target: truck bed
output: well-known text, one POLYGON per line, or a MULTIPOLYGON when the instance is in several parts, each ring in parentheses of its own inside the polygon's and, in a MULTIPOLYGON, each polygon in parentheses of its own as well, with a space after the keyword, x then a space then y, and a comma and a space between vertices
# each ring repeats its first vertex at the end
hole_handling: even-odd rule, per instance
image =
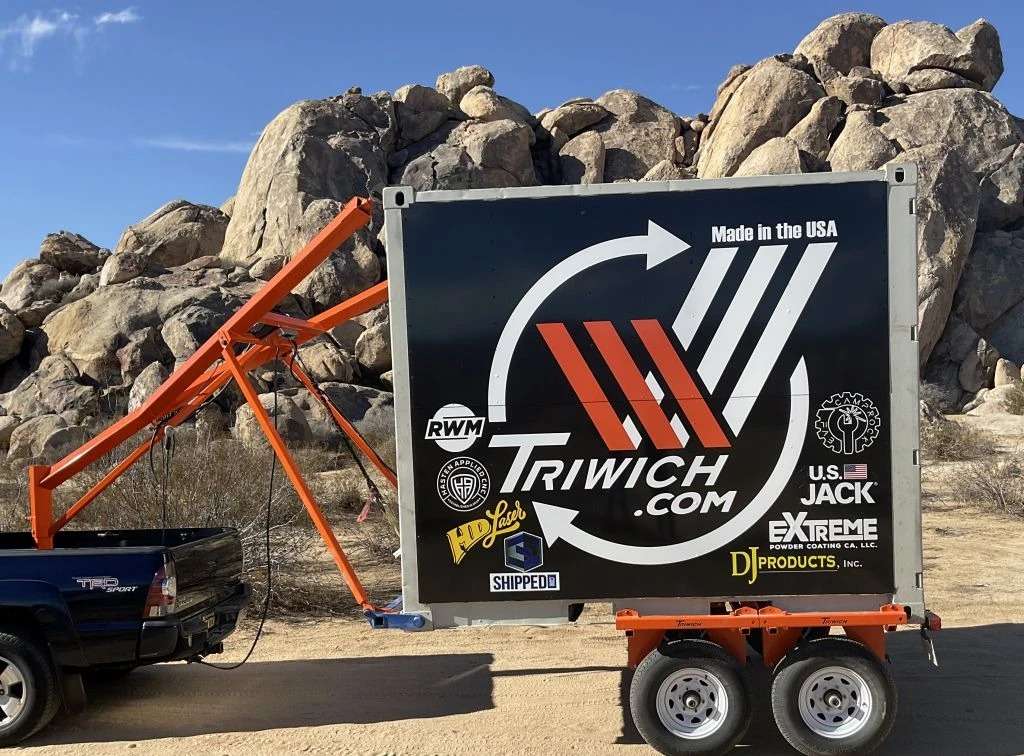
POLYGON ((242 548, 236 530, 220 528, 70 531, 58 532, 52 550, 36 550, 30 532, 0 533, 0 610, 19 612, 30 618, 51 614, 66 617, 69 625, 54 646, 66 666, 82 667, 144 664, 216 651, 221 640, 232 631, 249 593, 242 579, 242 548), (174 576, 176 597, 173 609, 164 614, 147 616, 148 601, 160 569, 174 576))

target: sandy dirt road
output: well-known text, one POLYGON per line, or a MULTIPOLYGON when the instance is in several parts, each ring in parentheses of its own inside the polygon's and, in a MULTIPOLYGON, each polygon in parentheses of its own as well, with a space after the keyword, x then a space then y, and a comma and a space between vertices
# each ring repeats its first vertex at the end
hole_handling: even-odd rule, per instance
MULTIPOLYGON (((233 673, 177 664, 138 670, 123 682, 92 687, 90 709, 74 717, 63 717, 25 746, 29 752, 45 754, 161 753, 508 754, 651 754, 624 717, 621 702, 629 679, 623 668, 626 644, 605 613, 594 607, 575 626, 448 630, 419 634, 371 631, 361 621, 333 620, 314 624, 272 623, 251 662, 233 673)), ((896 726, 882 754, 1001 755, 1024 753, 1024 638, 1021 567, 1024 563, 1024 522, 954 502, 949 498, 955 467, 926 467, 925 532, 928 603, 943 616, 947 627, 936 637, 941 668, 930 667, 914 631, 889 636, 901 709, 896 726)), ((764 673, 753 676, 758 708, 742 753, 791 754, 774 727, 767 706, 764 673)), ((245 634, 232 641, 224 661, 241 656, 249 638, 245 634)), ((1005 431, 1017 439, 1024 427, 1005 431)))

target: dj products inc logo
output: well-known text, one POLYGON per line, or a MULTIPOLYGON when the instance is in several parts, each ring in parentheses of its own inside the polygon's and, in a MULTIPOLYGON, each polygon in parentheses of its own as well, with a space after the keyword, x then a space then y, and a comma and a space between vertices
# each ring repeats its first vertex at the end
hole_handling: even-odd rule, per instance
POLYGON ((456 511, 463 512, 472 511, 484 503, 490 491, 490 478, 484 466, 478 461, 470 457, 462 456, 451 459, 442 466, 438 473, 436 486, 438 495, 447 507, 456 511))
POLYGON ((881 423, 880 413, 873 402, 860 393, 842 392, 834 394, 824 401, 816 413, 815 428, 817 436, 824 446, 835 453, 849 455, 862 452, 872 444, 878 436, 881 423))

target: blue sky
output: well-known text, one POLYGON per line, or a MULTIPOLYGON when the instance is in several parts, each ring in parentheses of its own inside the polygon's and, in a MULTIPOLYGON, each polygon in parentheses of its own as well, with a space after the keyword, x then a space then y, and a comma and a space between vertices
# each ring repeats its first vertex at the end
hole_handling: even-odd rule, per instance
POLYGON ((370 92, 413 82, 432 84, 439 72, 477 62, 494 71, 498 91, 536 110, 576 96, 594 96, 614 87, 634 88, 683 115, 708 110, 718 83, 730 65, 790 50, 823 17, 850 9, 873 11, 891 21, 907 18, 935 20, 957 29, 983 15, 1001 31, 1006 70, 996 92, 1013 112, 1024 115, 1024 4, 1001 1, 861 2, 855 6, 825 2, 727 2, 717 3, 566 1, 537 3, 433 2, 371 4, 321 0, 282 2, 223 0, 34 2, 1 0, 0 12, 0 274, 4 275, 21 259, 35 256, 44 234, 61 229, 73 230, 111 248, 124 228, 176 197, 217 205, 234 193, 251 144, 267 121, 293 101, 336 94, 355 84, 370 92))

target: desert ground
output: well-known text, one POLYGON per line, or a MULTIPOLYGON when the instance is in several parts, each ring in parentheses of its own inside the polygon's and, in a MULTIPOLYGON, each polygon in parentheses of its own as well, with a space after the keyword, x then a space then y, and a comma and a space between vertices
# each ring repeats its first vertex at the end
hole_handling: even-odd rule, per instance
MULTIPOLYGON (((124 681, 89 687, 90 706, 83 714, 61 717, 23 748, 38 754, 177 753, 491 754, 552 753, 619 754, 650 753, 623 714, 622 701, 628 686, 624 639, 614 629, 606 606, 593 606, 576 625, 555 628, 523 627, 448 630, 417 634, 373 631, 356 618, 309 622, 271 621, 251 661, 237 671, 219 671, 195 665, 173 664, 137 670, 124 681)), ((977 504, 963 503, 955 495, 960 463, 937 463, 924 466, 924 534, 928 601, 946 625, 935 638, 940 667, 929 665, 917 632, 906 631, 890 636, 889 646, 900 695, 898 722, 882 754, 1024 754, 1024 638, 1021 566, 1024 562, 1024 521, 977 504)), ((766 703, 765 673, 752 669, 758 709, 742 748, 751 754, 791 753, 774 726, 766 703)), ((1024 417, 965 418, 994 434, 1002 454, 1013 455, 1024 442, 1024 417)), ((222 660, 238 659, 248 647, 251 630, 234 637, 222 660)))

